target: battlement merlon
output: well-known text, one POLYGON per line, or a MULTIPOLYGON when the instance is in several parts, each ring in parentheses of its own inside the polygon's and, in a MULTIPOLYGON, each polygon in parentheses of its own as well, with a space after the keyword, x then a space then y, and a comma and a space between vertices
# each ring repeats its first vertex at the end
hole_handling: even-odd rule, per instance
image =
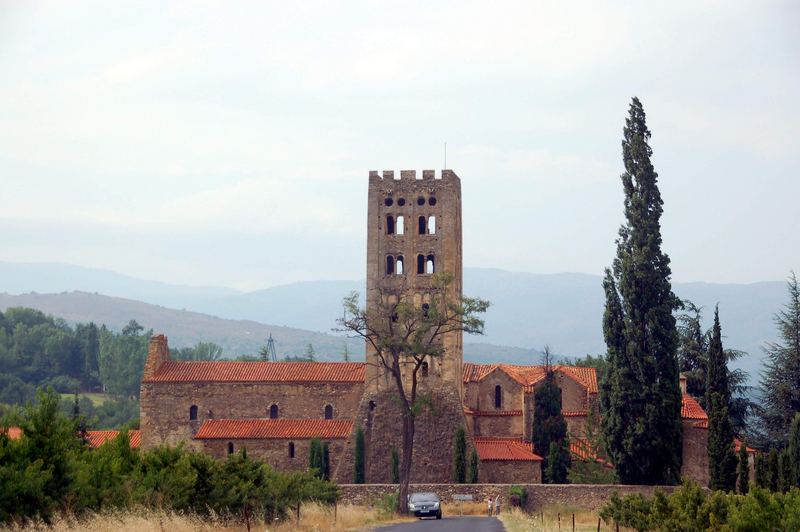
POLYGON ((385 170, 381 172, 374 170, 369 171, 369 182, 400 181, 428 181, 432 180, 451 181, 461 181, 454 171, 449 169, 442 169, 437 177, 435 170, 422 170, 421 178, 417 178, 417 170, 402 170, 398 172, 391 170, 385 170))

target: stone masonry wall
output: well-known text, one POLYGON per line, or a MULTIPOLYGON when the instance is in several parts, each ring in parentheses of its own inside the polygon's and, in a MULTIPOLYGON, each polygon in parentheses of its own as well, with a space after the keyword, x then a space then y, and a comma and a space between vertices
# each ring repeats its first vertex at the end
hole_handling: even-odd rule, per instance
MULTIPOLYGON (((279 439, 267 440, 230 440, 234 445, 234 452, 238 452, 244 447, 249 457, 264 461, 276 470, 283 471, 303 471, 309 469, 310 439, 299 440, 283 440, 279 439), (294 443, 294 458, 289 456, 289 442, 294 443)), ((224 459, 228 453, 228 440, 203 440, 198 442, 201 449, 206 453, 218 459, 224 459)), ((333 440, 329 442, 329 456, 331 473, 335 470, 342 456, 345 440, 333 440)))
MULTIPOLYGON (((569 506, 593 511, 602 508, 614 492, 622 496, 638 493, 651 498, 657 489, 670 494, 676 487, 671 486, 596 485, 582 485, 516 484, 524 487, 528 494, 527 511, 537 511, 545 507, 556 505, 569 506)), ((436 492, 444 502, 454 502, 453 495, 473 495, 473 501, 484 501, 499 495, 501 499, 501 509, 507 509, 509 504, 509 490, 513 484, 411 484, 410 492, 436 492)), ((385 494, 397 493, 398 486, 390 484, 341 484, 342 502, 359 505, 369 505, 377 503, 385 494)))
POLYGON ((681 475, 691 479, 702 486, 707 486, 709 482, 709 472, 707 444, 708 444, 708 429, 694 427, 693 424, 697 421, 689 420, 683 420, 683 443, 681 475))
POLYGON ((505 461, 482 461, 479 465, 479 473, 478 477, 480 482, 489 484, 494 483, 507 483, 536 484, 541 483, 541 462, 505 461))
POLYGON ((192 447, 199 448, 192 438, 204 420, 212 418, 219 419, 268 418, 271 404, 278 404, 280 418, 323 419, 326 404, 333 405, 333 419, 354 419, 364 388, 363 383, 264 383, 194 382, 176 383, 146 382, 141 385, 141 421, 142 447, 147 448, 163 443, 176 444, 181 441, 187 441, 192 447), (197 420, 189 421, 189 410, 192 405, 198 405, 197 420))

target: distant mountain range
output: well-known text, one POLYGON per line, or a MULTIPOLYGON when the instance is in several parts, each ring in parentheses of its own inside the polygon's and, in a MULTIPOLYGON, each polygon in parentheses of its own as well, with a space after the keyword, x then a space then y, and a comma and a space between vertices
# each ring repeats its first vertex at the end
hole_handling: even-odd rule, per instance
MULTIPOLYGON (((329 333, 341 311, 341 299, 352 291, 364 292, 364 281, 317 281, 296 283, 246 293, 223 287, 193 287, 142 280, 108 271, 54 263, 0 263, 0 293, 0 308, 24 304, 75 322, 92 320, 118 329, 132 317, 144 325, 165 332, 174 345, 190 345, 199 340, 212 340, 224 346, 228 354, 255 353, 267 335, 273 333, 282 354, 301 354, 309 342, 323 358, 340 358, 345 339, 329 333)), ((536 274, 490 269, 464 268, 464 293, 485 298, 493 303, 486 317, 486 337, 465 337, 465 356, 468 360, 528 363, 538 360, 538 351, 548 343, 558 355, 579 356, 604 352, 601 324, 604 300, 600 276, 585 274, 536 274)), ((762 344, 777 337, 772 317, 786 302, 786 290, 783 282, 764 282, 748 284, 676 283, 672 286, 677 295, 703 306, 709 323, 715 304, 719 303, 726 346, 749 352, 738 364, 755 376, 761 368, 762 344)), ((354 340, 348 340, 349 352, 363 354, 363 346, 354 340)))

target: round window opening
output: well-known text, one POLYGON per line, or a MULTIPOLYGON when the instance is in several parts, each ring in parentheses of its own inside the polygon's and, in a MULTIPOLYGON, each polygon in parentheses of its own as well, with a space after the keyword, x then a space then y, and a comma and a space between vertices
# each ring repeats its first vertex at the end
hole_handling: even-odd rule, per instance
POLYGON ((404 198, 399 198, 397 202, 398 206, 404 206, 406 202, 404 198))
POLYGON ((417 204, 421 206, 424 205, 425 201, 426 200, 422 197, 419 197, 417 200, 417 204))
POLYGON ((392 206, 393 204, 393 199, 390 197, 388 197, 384 200, 384 204, 387 206, 392 206))
POLYGON ((434 206, 436 205, 436 198, 434 197, 430 197, 429 200, 429 205, 434 206))

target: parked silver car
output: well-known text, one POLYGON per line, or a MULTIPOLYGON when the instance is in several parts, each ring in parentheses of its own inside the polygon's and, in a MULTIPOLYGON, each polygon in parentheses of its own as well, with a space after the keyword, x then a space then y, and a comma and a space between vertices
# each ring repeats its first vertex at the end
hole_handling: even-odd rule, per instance
POLYGON ((411 513, 420 518, 427 517, 435 517, 438 519, 442 519, 442 513, 440 500, 437 494, 430 492, 412 493, 409 498, 408 508, 411 513))

